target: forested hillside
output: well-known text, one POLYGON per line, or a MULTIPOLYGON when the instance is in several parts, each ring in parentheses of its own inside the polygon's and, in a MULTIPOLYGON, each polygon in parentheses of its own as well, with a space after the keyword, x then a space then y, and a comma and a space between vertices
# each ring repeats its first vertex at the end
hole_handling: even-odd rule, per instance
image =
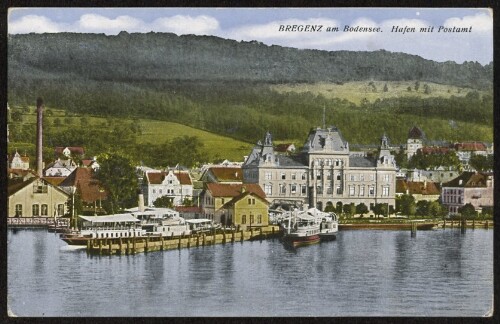
POLYGON ((362 144, 377 143, 384 130, 393 143, 404 143, 408 130, 415 124, 422 128, 430 139, 443 140, 475 140, 492 141, 493 133, 492 64, 485 66, 475 63, 438 63, 410 55, 383 51, 371 52, 331 52, 312 50, 300 50, 251 42, 240 42, 205 36, 179 36, 161 33, 133 34, 123 32, 116 36, 89 34, 34 34, 9 36, 8 53, 8 100, 12 108, 32 106, 37 97, 42 96, 48 107, 62 109, 75 113, 103 116, 141 117, 175 122, 254 143, 269 129, 276 140, 290 140, 301 145, 310 128, 322 124, 323 108, 327 123, 337 125, 349 142, 362 144), (333 96, 327 97, 309 92, 280 92, 273 90, 271 85, 325 82, 333 84, 343 84, 353 81, 364 81, 369 88, 373 80, 389 82, 388 89, 376 89, 385 93, 383 99, 367 100, 356 103, 333 96), (390 82, 414 80, 422 86, 412 88, 409 96, 387 95, 392 89, 390 82), (451 94, 444 98, 432 92, 433 84, 453 85, 463 91, 460 96, 451 94))

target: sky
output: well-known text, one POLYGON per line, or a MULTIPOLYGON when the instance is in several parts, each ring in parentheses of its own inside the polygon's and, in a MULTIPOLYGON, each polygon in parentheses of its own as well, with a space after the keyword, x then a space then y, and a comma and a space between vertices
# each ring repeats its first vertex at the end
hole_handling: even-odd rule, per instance
POLYGON ((328 8, 10 8, 8 19, 8 34, 73 32, 80 33, 103 33, 109 35, 117 35, 120 31, 135 32, 168 32, 179 34, 211 35, 239 41, 258 41, 268 45, 273 45, 333 51, 340 50, 367 51, 384 50, 418 55, 424 58, 440 62, 453 61, 459 63, 470 61, 487 64, 493 60, 493 19, 491 10, 482 8, 328 8), (283 31, 287 25, 323 25, 319 32, 283 31), (345 26, 380 28, 380 32, 345 32, 345 26), (415 28, 415 32, 396 32, 393 27, 404 28, 415 28), (443 28, 451 30, 454 28, 471 32, 444 32, 443 28), (336 32, 327 32, 326 27, 336 27, 340 30, 336 32), (420 29, 434 26, 433 32, 420 29), (440 25, 443 29, 438 32, 440 25))

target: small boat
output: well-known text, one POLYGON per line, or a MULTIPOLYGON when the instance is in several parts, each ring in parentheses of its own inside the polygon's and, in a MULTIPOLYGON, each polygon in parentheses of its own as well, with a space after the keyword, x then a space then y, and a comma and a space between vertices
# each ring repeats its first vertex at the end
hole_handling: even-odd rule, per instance
POLYGON ((80 232, 61 234, 61 239, 70 245, 86 245, 89 240, 99 238, 123 238, 146 237, 146 232, 140 225, 140 221, 131 214, 127 213, 125 214, 119 214, 99 216, 78 216, 81 221, 81 227, 80 232))
POLYGON ((315 218, 320 227, 320 232, 319 234, 321 241, 328 241, 335 240, 338 232, 338 216, 334 213, 323 212, 315 208, 311 208, 306 211, 302 212, 315 218))
POLYGON ((209 219, 190 219, 185 221, 188 223, 190 229, 194 234, 199 233, 207 233, 212 231, 217 228, 213 225, 213 221, 209 219))
POLYGON ((288 217, 288 226, 286 226, 286 231, 282 239, 284 243, 294 248, 307 245, 315 244, 320 242, 320 226, 317 221, 315 217, 303 213, 299 215, 296 209, 293 217, 288 217))

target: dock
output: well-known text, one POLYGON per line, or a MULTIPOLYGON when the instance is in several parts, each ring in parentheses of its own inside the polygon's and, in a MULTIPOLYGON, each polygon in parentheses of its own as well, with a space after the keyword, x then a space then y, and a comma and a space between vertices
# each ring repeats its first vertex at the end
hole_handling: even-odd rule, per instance
POLYGON ((95 255, 134 255, 132 254, 196 247, 247 241, 252 240, 262 240, 270 238, 276 238, 281 235, 279 226, 270 226, 241 230, 218 230, 213 232, 196 234, 177 237, 163 237, 153 236, 141 237, 119 238, 106 238, 92 239, 87 242, 87 253, 95 255))

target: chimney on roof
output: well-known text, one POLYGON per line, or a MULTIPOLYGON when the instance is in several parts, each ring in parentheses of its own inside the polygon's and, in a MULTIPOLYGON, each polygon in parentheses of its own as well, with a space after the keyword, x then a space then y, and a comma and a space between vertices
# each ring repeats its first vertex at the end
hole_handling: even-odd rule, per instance
POLYGON ((42 135, 43 128, 42 124, 43 118, 43 100, 40 96, 36 101, 37 109, 37 141, 36 145, 37 167, 37 175, 41 178, 43 175, 43 157, 42 153, 43 149, 43 140, 42 142, 43 134, 42 135))
POLYGON ((138 209, 141 213, 142 212, 145 210, 144 201, 144 196, 142 192, 140 192, 138 196, 138 209))

